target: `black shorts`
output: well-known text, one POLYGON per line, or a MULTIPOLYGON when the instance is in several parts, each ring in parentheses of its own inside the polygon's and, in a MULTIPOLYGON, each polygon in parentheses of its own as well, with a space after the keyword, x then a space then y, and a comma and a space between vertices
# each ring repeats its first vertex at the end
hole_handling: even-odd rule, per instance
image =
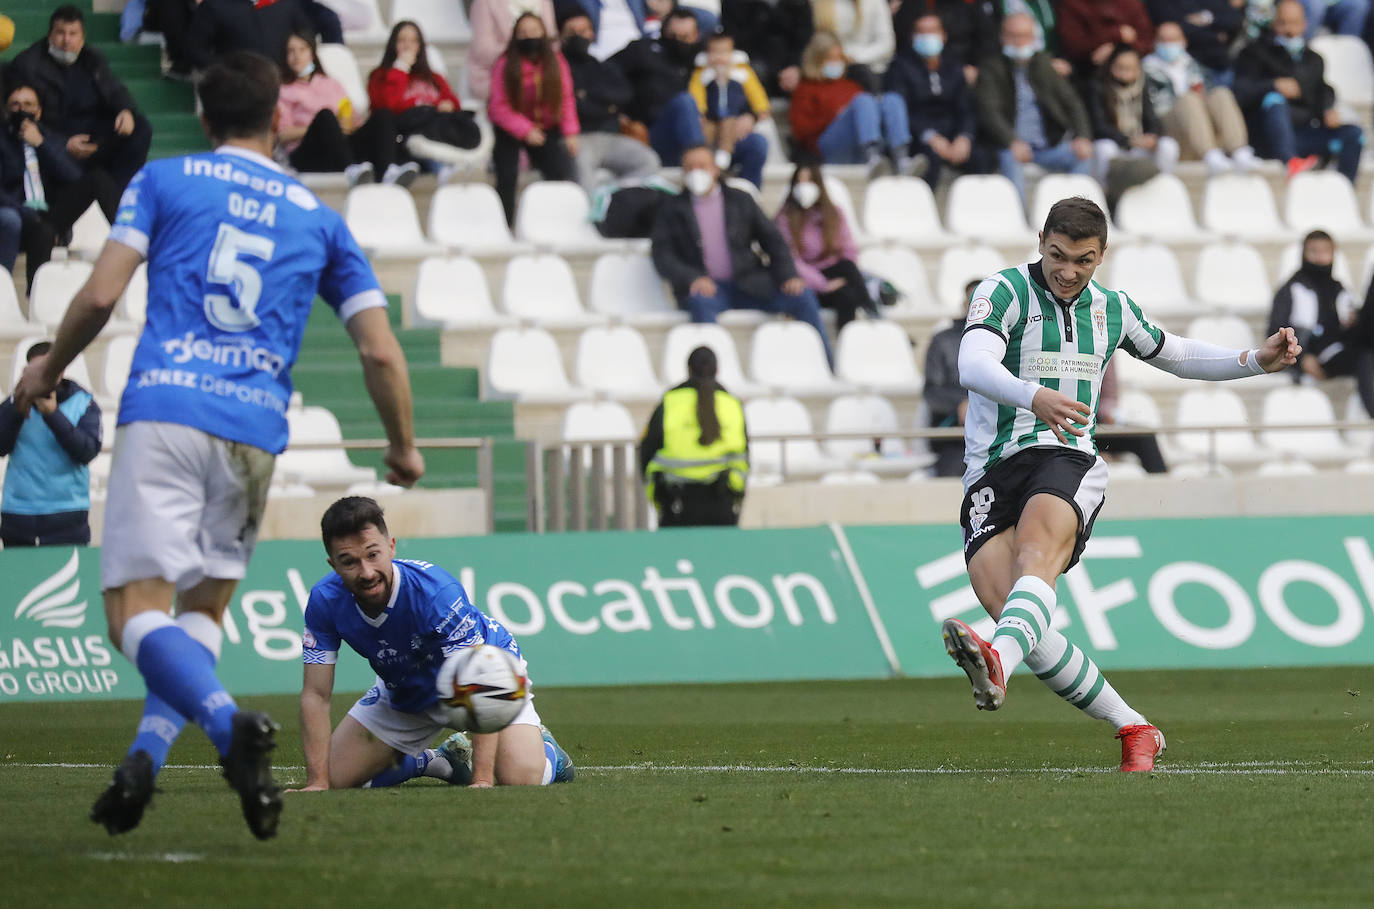
POLYGON ((960 521, 963 532, 966 565, 982 545, 1002 531, 1015 526, 1027 502, 1036 494, 1046 493, 1060 497, 1071 504, 1077 513, 1079 530, 1072 555, 1066 571, 1079 561, 1105 497, 1107 470, 1105 462, 1084 452, 1057 447, 1035 447, 1024 450, 997 464, 967 490, 961 509, 960 521))

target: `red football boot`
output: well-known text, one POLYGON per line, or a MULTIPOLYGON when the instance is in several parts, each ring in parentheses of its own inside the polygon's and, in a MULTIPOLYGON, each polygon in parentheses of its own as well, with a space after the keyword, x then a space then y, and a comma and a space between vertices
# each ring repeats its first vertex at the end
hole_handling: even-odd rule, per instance
POLYGON ((972 686, 976 706, 982 710, 997 710, 1003 705, 1006 693, 1006 685, 999 657, 989 644, 981 639, 968 624, 951 617, 942 624, 942 634, 947 652, 967 675, 972 686))
POLYGON ((1116 738, 1122 741, 1122 760, 1120 766, 1120 772, 1148 772, 1154 768, 1155 758, 1166 749, 1165 739, 1161 731, 1153 725, 1138 725, 1125 726, 1117 733, 1116 738))

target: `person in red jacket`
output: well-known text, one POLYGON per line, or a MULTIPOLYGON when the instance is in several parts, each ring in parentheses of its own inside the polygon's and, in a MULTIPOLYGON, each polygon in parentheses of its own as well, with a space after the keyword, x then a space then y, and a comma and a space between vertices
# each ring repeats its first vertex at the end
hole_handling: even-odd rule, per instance
POLYGON ((829 164, 866 163, 875 171, 889 162, 896 173, 910 173, 912 163, 907 149, 911 140, 905 102, 896 92, 875 96, 846 75, 847 61, 839 39, 831 32, 817 31, 803 55, 802 78, 792 95, 789 114, 793 141, 807 151, 829 164))
POLYGON ((425 40, 419 26, 409 19, 397 23, 392 29, 379 66, 369 74, 367 87, 371 109, 389 111, 396 116, 396 128, 406 139, 406 146, 412 155, 449 164, 459 163, 463 158, 458 150, 477 148, 481 139, 480 131, 469 113, 462 111, 460 102, 443 76, 433 71, 429 66, 425 40))
POLYGON ((1142 0, 1061 0, 1057 9, 1057 18, 1060 50, 1079 73, 1085 73, 1106 63, 1116 45, 1121 44, 1132 46, 1142 57, 1153 50, 1153 26, 1142 0))
POLYGON ((554 49, 540 16, 527 12, 518 18, 505 52, 493 65, 488 114, 496 133, 493 157, 496 173, 496 185, 508 222, 513 226, 520 151, 525 150, 532 165, 538 168, 545 179, 569 181, 577 179, 574 159, 578 150, 579 125, 570 69, 563 55, 554 49))

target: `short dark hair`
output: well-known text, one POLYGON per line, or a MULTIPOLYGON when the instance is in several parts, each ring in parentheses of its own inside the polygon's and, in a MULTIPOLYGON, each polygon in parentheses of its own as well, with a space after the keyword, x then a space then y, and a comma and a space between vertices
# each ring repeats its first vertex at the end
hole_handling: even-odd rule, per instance
POLYGON ((373 499, 360 496, 348 496, 338 500, 327 509, 321 520, 322 539, 326 552, 330 552, 331 543, 335 540, 361 533, 370 525, 375 527, 384 537, 389 536, 382 507, 373 499))
POLYGON ((704 151, 711 155, 714 162, 714 151, 709 145, 703 144, 695 144, 683 149, 679 162, 685 159, 688 154, 699 151, 704 151))
POLYGON ((28 348, 26 355, 26 362, 30 362, 34 359, 50 352, 53 344, 49 341, 39 341, 28 348))
POLYGON ((4 98, 6 103, 18 90, 27 89, 33 92, 40 108, 44 108, 44 94, 33 82, 25 80, 20 74, 14 73, 12 79, 5 84, 4 98))
POLYGON ((212 140, 218 142, 229 139, 249 138, 270 132, 280 86, 279 65, 257 53, 242 50, 223 54, 206 69, 198 88, 202 111, 212 140))
POLYGON ((664 26, 673 21, 680 19, 689 19, 700 28, 700 22, 691 10, 682 6, 675 6, 662 21, 664 26))
POLYGON ((1043 226, 1043 234, 1047 237, 1053 233, 1061 234, 1074 241, 1081 241, 1094 237, 1099 238, 1100 245, 1105 249, 1107 242, 1107 219, 1101 208, 1092 200, 1079 196, 1059 200, 1050 208, 1043 226))
POLYGON ((79 7, 68 4, 57 7, 51 14, 48 27, 49 31, 59 22, 67 23, 74 22, 82 24, 84 30, 84 16, 79 7))
POLYGON ((1303 239, 1301 249, 1305 249, 1310 242, 1317 241, 1325 241, 1335 246, 1334 238, 1326 231, 1321 229, 1316 229, 1309 232, 1303 239))

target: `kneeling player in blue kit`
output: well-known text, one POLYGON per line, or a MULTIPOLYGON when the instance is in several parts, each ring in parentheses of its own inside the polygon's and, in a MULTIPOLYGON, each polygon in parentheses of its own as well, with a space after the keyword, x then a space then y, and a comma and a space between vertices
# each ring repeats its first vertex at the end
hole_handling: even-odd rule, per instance
POLYGON ((322 535, 332 572, 313 586, 305 612, 301 722, 307 773, 306 790, 392 786, 423 775, 481 788, 497 785, 539 785, 573 780, 574 765, 541 723, 531 699, 510 726, 495 734, 452 735, 437 749, 425 748, 447 724, 438 704, 436 677, 446 658, 459 649, 485 643, 504 648, 523 661, 518 643, 502 625, 473 607, 462 587, 448 572, 428 562, 395 559, 395 542, 374 499, 348 496, 335 502, 321 518, 322 535), (377 675, 376 683, 350 710, 331 734, 330 702, 341 641, 366 658, 377 675))

